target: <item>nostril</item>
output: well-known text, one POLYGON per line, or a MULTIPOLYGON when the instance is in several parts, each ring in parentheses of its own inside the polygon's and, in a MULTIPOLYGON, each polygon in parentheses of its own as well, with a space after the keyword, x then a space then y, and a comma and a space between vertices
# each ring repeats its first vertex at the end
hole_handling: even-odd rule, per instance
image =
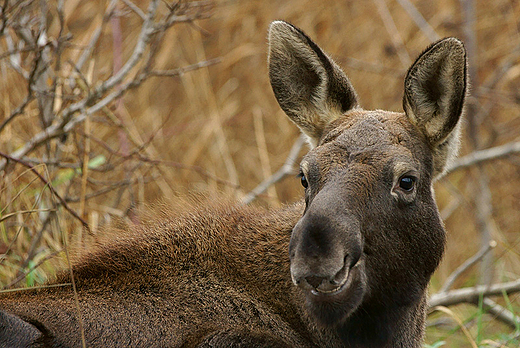
POLYGON ((361 257, 361 253, 357 254, 354 254, 352 258, 350 260, 349 269, 352 269, 359 261, 361 257))
POLYGON ((314 289, 318 288, 325 278, 324 277, 314 276, 309 276, 304 279, 307 281, 308 285, 309 283, 314 289))

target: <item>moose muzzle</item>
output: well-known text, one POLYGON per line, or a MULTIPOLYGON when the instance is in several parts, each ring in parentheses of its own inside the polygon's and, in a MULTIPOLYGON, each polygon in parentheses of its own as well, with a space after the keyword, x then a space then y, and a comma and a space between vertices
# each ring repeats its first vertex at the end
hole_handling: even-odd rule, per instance
POLYGON ((340 293, 352 283, 352 274, 362 255, 362 239, 358 221, 339 200, 336 195, 330 195, 318 194, 308 208, 303 216, 293 229, 289 249, 291 264, 291 276, 295 285, 318 296, 323 295, 332 295, 340 293))

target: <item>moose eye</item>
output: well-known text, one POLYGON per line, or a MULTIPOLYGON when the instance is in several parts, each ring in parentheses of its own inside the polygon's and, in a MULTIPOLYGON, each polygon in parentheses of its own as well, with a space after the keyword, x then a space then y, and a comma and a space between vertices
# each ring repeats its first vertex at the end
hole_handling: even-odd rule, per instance
POLYGON ((407 192, 411 192, 413 189, 415 185, 416 179, 415 177, 409 175, 405 175, 399 179, 399 188, 407 192))
POLYGON ((308 182, 304 174, 302 173, 299 174, 301 181, 301 183, 304 188, 307 188, 308 186, 308 182))

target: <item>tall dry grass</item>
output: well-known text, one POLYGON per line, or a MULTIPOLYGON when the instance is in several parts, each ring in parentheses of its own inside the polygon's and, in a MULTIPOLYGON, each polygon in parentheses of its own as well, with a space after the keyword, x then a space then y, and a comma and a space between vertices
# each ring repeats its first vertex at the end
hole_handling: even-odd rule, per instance
MULTIPOLYGON (((223 193, 239 199, 283 165, 298 132, 277 105, 269 86, 266 63, 266 30, 271 20, 284 19, 302 28, 344 68, 358 92, 363 107, 401 111, 404 73, 413 60, 431 41, 432 34, 412 20, 408 1, 383 0, 365 1, 285 1, 217 0, 209 18, 176 25, 166 33, 153 61, 155 69, 174 69, 221 56, 221 63, 172 77, 154 77, 126 93, 121 101, 112 103, 64 136, 48 142, 27 155, 24 160, 46 179, 42 180, 24 165, 11 162, 1 173, 0 192, 0 252, 4 253, 0 267, 0 282, 4 288, 40 284, 59 267, 65 267, 64 243, 79 247, 100 231, 103 225, 117 218, 138 224, 138 208, 164 197, 170 199, 178 195, 223 193), (68 206, 90 225, 90 232, 59 203, 49 189, 49 182, 67 202, 68 206)), ((475 22, 467 24, 462 2, 418 0, 410 2, 438 36, 476 37, 476 45, 469 58, 473 73, 470 103, 478 117, 473 123, 468 120, 461 155, 519 140, 520 120, 519 3, 511 0, 477 1, 475 22)), ((446 255, 432 282, 431 292, 436 292, 455 268, 481 248, 479 197, 487 186, 490 193, 489 216, 485 221, 498 245, 493 251, 492 268, 494 282, 520 278, 520 172, 518 155, 510 156, 452 172, 435 185, 437 199, 449 233, 446 255)), ((64 31, 71 36, 62 53, 60 69, 54 69, 59 86, 53 108, 58 113, 67 105, 88 93, 88 88, 111 76, 117 68, 118 60, 127 61, 134 48, 143 20, 121 1, 119 23, 102 21, 109 1, 66 0, 64 4, 64 31), (101 36, 78 76, 69 62, 77 62, 96 30, 102 26, 101 36), (76 88, 67 87, 68 78, 74 78, 76 88), (115 28, 121 32, 119 49, 115 28)), ((514 330, 494 319, 494 315, 482 315, 477 305, 461 305, 451 308, 452 314, 433 314, 427 340, 430 344, 446 341, 449 347, 470 346, 472 340, 483 346, 492 346, 496 341, 512 347, 519 341, 509 340, 514 330), (459 328, 458 318, 467 329, 471 339, 459 328)), ((0 132, 0 151, 7 154, 17 150, 42 129, 37 101, 33 101, 0 132)), ((4 121, 23 101, 27 94, 27 81, 14 69, 10 54, 3 54, 0 63, 0 122, 4 121)), ((274 206, 298 199, 302 193, 298 181, 287 179, 272 186, 255 203, 274 206)), ((50 1, 46 18, 50 39, 59 37, 60 24, 55 2, 50 1)), ((477 283, 481 273, 480 267, 473 267, 462 275, 454 286, 470 286, 477 283)), ((507 307, 509 301, 516 314, 520 313, 520 295, 514 294, 496 301, 507 307)), ((9 52, 8 36, 16 40, 16 34, 9 29, 0 38, 0 54, 9 52)), ((19 54, 22 68, 29 69, 34 56, 30 51, 19 54)), ((23 10, 37 18, 39 3, 29 1, 31 8, 23 10)), ((133 1, 143 12, 149 1, 133 1)), ((167 11, 166 3, 161 3, 160 11, 167 11)))

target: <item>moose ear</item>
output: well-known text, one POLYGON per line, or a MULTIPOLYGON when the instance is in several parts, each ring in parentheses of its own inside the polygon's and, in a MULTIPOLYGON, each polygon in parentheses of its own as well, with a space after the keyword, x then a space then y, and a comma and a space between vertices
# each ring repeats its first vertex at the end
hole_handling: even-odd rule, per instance
POLYGON ((346 75, 314 42, 299 29, 286 22, 276 21, 270 24, 268 40, 269 44, 269 55, 268 60, 270 81, 276 98, 280 106, 292 121, 307 135, 312 146, 317 144, 326 126, 347 111, 357 106, 357 96, 346 75))
POLYGON ((434 178, 443 173, 449 162, 455 157, 459 145, 460 121, 466 93, 467 77, 467 71, 466 52, 462 42, 455 38, 445 38, 433 44, 423 52, 409 69, 405 79, 405 87, 403 104, 405 112, 412 123, 422 131, 429 143, 433 151, 434 169, 434 178))

